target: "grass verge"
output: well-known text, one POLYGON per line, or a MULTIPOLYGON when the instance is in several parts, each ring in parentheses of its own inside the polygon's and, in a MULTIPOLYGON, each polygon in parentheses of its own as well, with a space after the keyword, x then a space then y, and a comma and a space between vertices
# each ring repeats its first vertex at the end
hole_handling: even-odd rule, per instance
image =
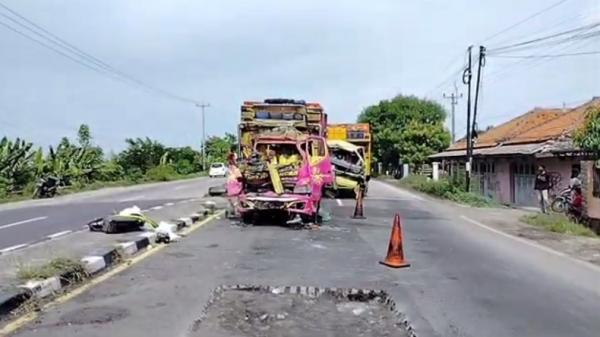
POLYGON ((572 222, 566 216, 557 214, 534 214, 532 215, 526 215, 520 218, 520 220, 528 224, 544 228, 549 231, 553 232, 579 236, 592 237, 598 236, 589 228, 583 225, 572 222))
POLYGON ((41 280, 55 276, 68 275, 74 280, 78 281, 84 279, 86 276, 85 270, 82 264, 78 261, 67 258, 56 258, 46 263, 38 266, 24 265, 20 266, 17 272, 18 279, 22 281, 35 280, 41 280))
POLYGON ((423 176, 413 175, 402 179, 394 183, 399 186, 415 190, 438 198, 450 200, 459 203, 475 207, 485 208, 486 207, 499 207, 502 206, 493 200, 478 194, 463 191, 458 185, 453 183, 446 179, 441 179, 438 181, 434 181, 423 176))

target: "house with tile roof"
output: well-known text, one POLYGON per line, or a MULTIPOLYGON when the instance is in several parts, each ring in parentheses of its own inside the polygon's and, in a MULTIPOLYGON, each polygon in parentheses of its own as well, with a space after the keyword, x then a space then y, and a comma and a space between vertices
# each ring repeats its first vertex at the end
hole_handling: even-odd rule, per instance
MULTIPOLYGON (((587 109, 591 107, 600 107, 600 97, 596 97, 586 103, 571 109, 537 108, 491 129, 482 134, 474 141, 472 175, 473 190, 477 191, 502 203, 520 206, 538 206, 537 196, 533 188, 537 166, 544 165, 554 181, 552 193, 557 193, 562 189, 568 187, 573 170, 582 170, 582 161, 588 158, 573 144, 573 133, 584 124, 587 109)), ((448 172, 463 169, 466 158, 466 141, 463 139, 451 145, 447 150, 429 157, 434 161, 442 163, 442 168, 448 172)), ((582 172, 592 178, 588 179, 591 185, 600 183, 593 180, 594 174, 598 175, 598 168, 586 161, 582 172)), ((589 205, 594 206, 600 219, 600 195, 595 196, 589 193, 589 205)))

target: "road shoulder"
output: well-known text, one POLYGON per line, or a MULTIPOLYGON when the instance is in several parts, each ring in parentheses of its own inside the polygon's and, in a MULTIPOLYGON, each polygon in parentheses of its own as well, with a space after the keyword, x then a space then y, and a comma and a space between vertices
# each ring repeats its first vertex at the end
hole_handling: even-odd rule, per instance
POLYGON ((519 220, 523 215, 532 214, 530 212, 518 209, 506 208, 478 208, 455 203, 451 201, 438 199, 405 189, 394 184, 381 180, 379 181, 404 193, 411 193, 422 196, 423 199, 430 203, 434 203, 437 207, 441 207, 452 214, 456 214, 457 218, 461 218, 471 224, 499 231, 521 240, 527 240, 560 254, 566 256, 591 264, 596 267, 600 267, 600 238, 583 237, 551 232, 539 227, 526 224, 519 220))

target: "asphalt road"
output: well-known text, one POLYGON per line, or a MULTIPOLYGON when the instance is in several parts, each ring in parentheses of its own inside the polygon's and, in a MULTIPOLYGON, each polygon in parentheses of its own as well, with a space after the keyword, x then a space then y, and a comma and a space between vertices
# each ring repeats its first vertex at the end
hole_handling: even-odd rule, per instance
POLYGON ((206 193, 209 186, 223 181, 220 179, 199 178, 190 180, 107 189, 63 196, 52 199, 26 201, 0 205, 0 252, 9 250, 41 240, 48 236, 81 229, 89 220, 107 215, 121 209, 135 205, 143 209, 147 209, 160 206, 170 202, 199 197, 206 193))
MULTIPOLYGON (((367 220, 350 220, 353 204, 351 200, 327 201, 323 207, 333 212, 333 219, 318 230, 296 231, 280 227, 260 226, 241 228, 221 219, 209 224, 187 237, 81 294, 50 309, 14 335, 19 337, 130 336, 236 336, 211 330, 201 321, 212 290, 223 284, 294 285, 383 289, 391 294, 419 336, 472 336, 482 337, 525 336, 562 337, 566 336, 597 337, 600 330, 600 291, 598 270, 549 251, 497 233, 461 217, 461 208, 448 208, 375 181, 371 183, 365 209, 367 220), (407 269, 389 269, 377 263, 385 256, 393 215, 397 212, 402 215, 406 256, 413 265, 407 269)), ((337 336, 336 331, 326 330, 322 336, 337 336)), ((304 336, 302 331, 294 330, 290 337, 304 336)))

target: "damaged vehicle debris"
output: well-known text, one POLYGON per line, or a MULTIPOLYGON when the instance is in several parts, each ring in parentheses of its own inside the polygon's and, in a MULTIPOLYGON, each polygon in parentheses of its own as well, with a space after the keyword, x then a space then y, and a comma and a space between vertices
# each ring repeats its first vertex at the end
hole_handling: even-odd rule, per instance
POLYGON ((325 186, 333 184, 333 177, 331 161, 325 138, 326 116, 318 103, 307 103, 303 101, 284 99, 268 99, 263 102, 245 102, 242 108, 239 139, 241 160, 230 162, 230 174, 227 183, 227 194, 233 201, 235 212, 246 222, 254 222, 260 217, 293 225, 317 223, 320 204, 325 186))
POLYGON ((358 188, 364 188, 368 179, 366 175, 366 166, 365 161, 361 153, 362 151, 361 147, 342 140, 328 140, 327 142, 331 155, 331 160, 335 175, 335 179, 333 189, 336 195, 355 194, 358 188))
POLYGON ((241 181, 233 178, 228 180, 228 195, 237 197, 236 210, 246 222, 251 222, 253 217, 262 215, 281 216, 289 223, 316 223, 325 184, 331 184, 333 180, 331 169, 331 163, 324 137, 306 135, 294 130, 282 131, 276 129, 268 134, 264 134, 257 138, 253 154, 242 166, 240 170, 242 177, 241 181), (241 191, 237 195, 233 191, 241 191))

